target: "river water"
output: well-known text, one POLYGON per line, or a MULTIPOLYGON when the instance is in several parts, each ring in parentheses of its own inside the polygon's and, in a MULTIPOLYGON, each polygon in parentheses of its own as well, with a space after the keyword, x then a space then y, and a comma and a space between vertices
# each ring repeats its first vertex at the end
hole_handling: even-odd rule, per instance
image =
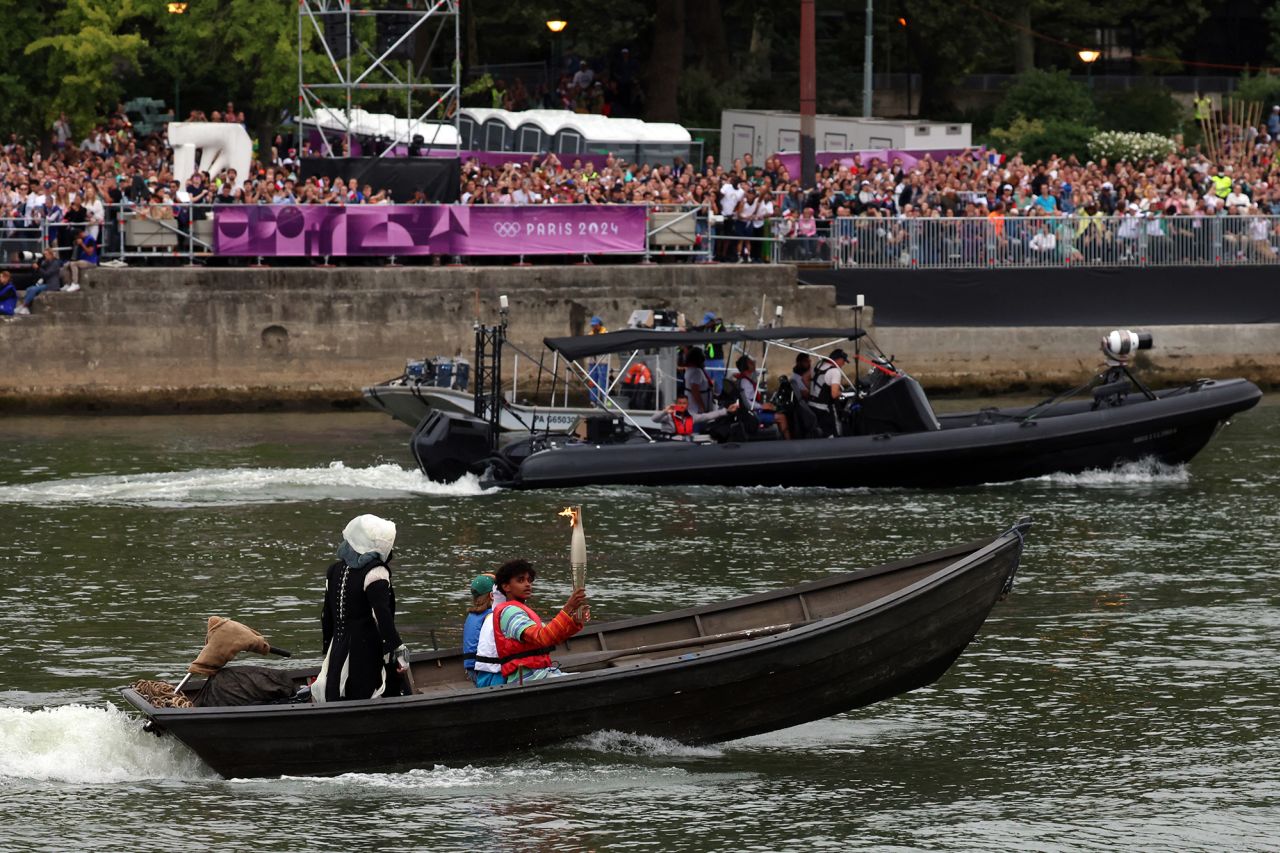
POLYGON ((576 493, 483 493, 473 481, 443 487, 423 480, 407 455, 407 429, 377 414, 6 419, 12 455, 0 475, 0 850, 124 849, 201 846, 216 850, 377 849, 893 850, 1276 849, 1280 842, 1280 564, 1280 400, 1270 398, 1232 423, 1189 467, 1152 466, 943 492, 711 489, 597 489, 576 493), (1035 519, 1017 586, 954 668, 937 685, 869 708, 765 736, 705 748, 611 732, 505 761, 328 779, 222 780, 172 740, 145 735, 117 696, 119 687, 141 677, 177 680, 203 642, 204 619, 212 613, 241 619, 308 662, 319 662, 318 606, 324 570, 348 518, 371 511, 398 522, 400 624, 411 647, 457 642, 469 577, 511 555, 526 555, 544 568, 535 605, 554 609, 568 592, 567 532, 554 513, 571 500, 586 507, 594 617, 649 613, 768 589, 993 534, 1026 513, 1035 519))

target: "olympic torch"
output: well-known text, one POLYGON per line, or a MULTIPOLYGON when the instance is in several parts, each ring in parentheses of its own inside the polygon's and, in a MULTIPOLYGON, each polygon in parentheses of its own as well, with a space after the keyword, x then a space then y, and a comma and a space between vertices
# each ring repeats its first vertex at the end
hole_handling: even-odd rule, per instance
MULTIPOLYGON (((571 531, 570 558, 573 590, 584 589, 586 584, 587 555, 586 551, 585 532, 582 519, 582 509, 579 505, 575 507, 567 507, 558 514, 570 518, 571 531)), ((576 614, 579 621, 585 621, 585 606, 576 614)))

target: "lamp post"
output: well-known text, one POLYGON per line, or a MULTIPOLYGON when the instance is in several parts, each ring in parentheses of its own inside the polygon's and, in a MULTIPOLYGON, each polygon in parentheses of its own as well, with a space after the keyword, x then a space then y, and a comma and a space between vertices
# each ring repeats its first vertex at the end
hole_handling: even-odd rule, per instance
POLYGON ((1077 52, 1079 58, 1086 66, 1087 80, 1089 89, 1093 88, 1091 72, 1092 66, 1101 55, 1100 51, 1088 49, 1082 49, 1077 52))
MULTIPOLYGON (((180 121, 180 88, 181 70, 175 71, 174 121, 180 121)), ((167 2, 167 12, 172 15, 184 15, 188 6, 188 2, 167 2)))
MULTIPOLYGON (((564 20, 555 19, 545 21, 545 25, 552 34, 552 44, 551 63, 553 71, 553 75, 558 75, 559 70, 556 66, 560 64, 559 47, 559 42, 560 34, 565 28, 568 22, 564 20)), ((550 82, 554 83, 554 79, 550 82)))

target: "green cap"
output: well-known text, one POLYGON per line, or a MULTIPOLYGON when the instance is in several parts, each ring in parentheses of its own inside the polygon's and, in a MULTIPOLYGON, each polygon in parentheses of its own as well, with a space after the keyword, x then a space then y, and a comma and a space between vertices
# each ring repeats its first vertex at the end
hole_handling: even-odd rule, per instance
POLYGON ((494 577, 488 574, 480 574, 471 581, 470 588, 473 596, 477 597, 482 596, 491 592, 494 586, 494 577))

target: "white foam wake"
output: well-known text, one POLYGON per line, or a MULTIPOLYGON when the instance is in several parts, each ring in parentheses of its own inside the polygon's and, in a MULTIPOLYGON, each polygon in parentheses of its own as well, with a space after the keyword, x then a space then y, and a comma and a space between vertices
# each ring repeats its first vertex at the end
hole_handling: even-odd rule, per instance
POLYGON ((574 746, 598 752, 635 756, 691 758, 712 758, 722 756, 723 752, 719 748, 688 745, 672 739, 623 732, 612 730, 606 730, 593 733, 572 742, 574 746))
POLYGON ((327 467, 293 468, 197 469, 186 471, 124 475, 105 475, 12 485, 0 491, 0 503, 41 505, 68 504, 144 505, 162 507, 189 507, 228 504, 299 502, 327 499, 352 500, 420 495, 445 496, 471 496, 485 493, 474 475, 447 484, 431 481, 421 472, 390 464, 349 468, 341 462, 331 462, 327 467))
POLYGON ((1135 462, 1125 463, 1110 469, 1096 469, 1074 474, 1055 473, 1038 478, 1035 480, 1056 485, 1083 486, 1121 486, 1163 483, 1187 483, 1190 478, 1189 468, 1184 464, 1170 465, 1159 461, 1152 456, 1135 462))
POLYGON ((45 781, 97 784, 150 779, 213 779, 217 774, 172 737, 157 737, 142 730, 142 722, 111 706, 68 705, 36 710, 0 707, 0 777, 45 781))

